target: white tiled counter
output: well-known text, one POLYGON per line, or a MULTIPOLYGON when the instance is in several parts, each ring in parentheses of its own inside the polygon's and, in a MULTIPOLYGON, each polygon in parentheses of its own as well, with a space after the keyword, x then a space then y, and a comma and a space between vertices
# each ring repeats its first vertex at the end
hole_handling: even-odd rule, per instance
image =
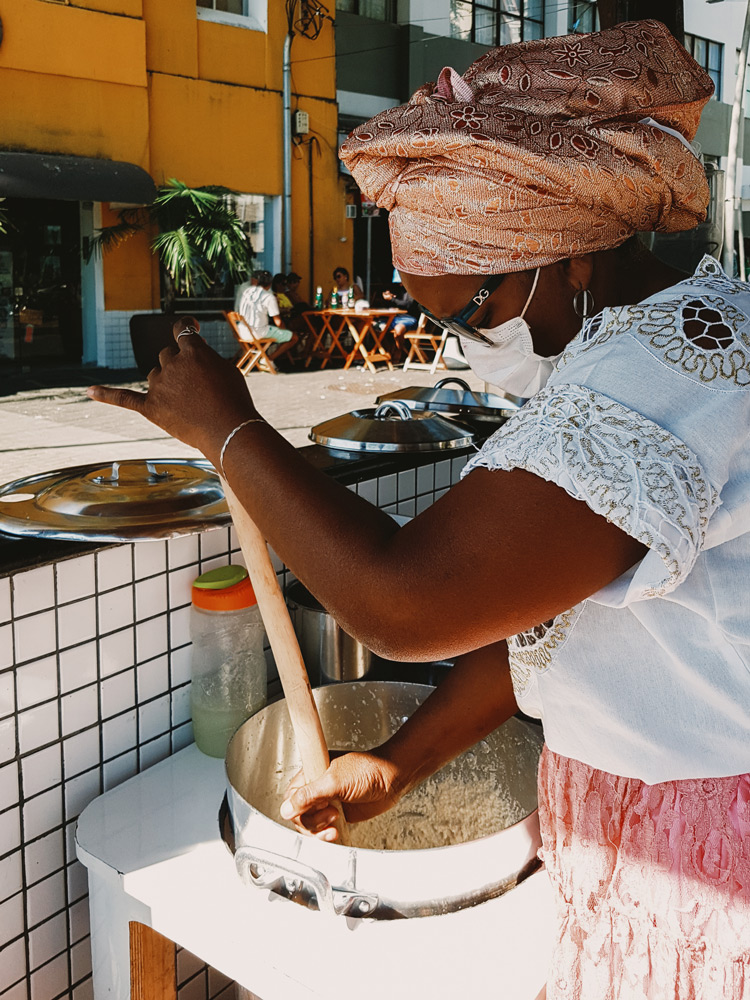
MULTIPOLYGON (((0 544, 0 690, 0 1000, 88 1000, 92 997, 90 943, 86 872, 76 859, 74 832, 78 815, 94 798, 192 743, 189 703, 189 615, 191 582, 201 572, 242 558, 231 528, 218 529, 162 541, 98 547, 62 542, 0 544)), ((434 460, 415 468, 378 470, 373 462, 348 485, 388 512, 414 516, 456 481, 467 456, 434 460)), ((231 988, 228 980, 183 951, 178 956, 179 1000, 213 1000, 231 988)), ((269 653, 269 678, 276 677, 269 653)), ((277 561, 277 571, 283 579, 286 569, 277 561)))
MULTIPOLYGON (((128 1000, 131 968, 130 921, 154 929, 169 941, 181 943, 264 1000, 414 1000, 420 996, 435 1000, 485 1000, 490 994, 513 1000, 535 1000, 544 984, 555 919, 552 892, 545 872, 537 872, 511 891, 477 906, 444 915, 404 920, 367 920, 311 910, 263 890, 241 884, 233 859, 220 837, 218 813, 225 787, 223 762, 205 757, 193 745, 93 802, 82 814, 77 835, 79 853, 89 869, 92 897, 95 995, 128 1000)), ((144 968, 137 983, 147 998, 153 979, 144 968)))

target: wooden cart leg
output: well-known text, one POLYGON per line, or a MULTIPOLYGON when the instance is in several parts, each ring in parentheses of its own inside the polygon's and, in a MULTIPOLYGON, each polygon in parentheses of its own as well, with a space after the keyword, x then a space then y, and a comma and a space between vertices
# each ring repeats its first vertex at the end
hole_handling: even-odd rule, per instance
POLYGON ((131 980, 131 1000, 177 1000, 176 978, 175 947, 173 942, 140 922, 131 921, 129 925, 130 932, 131 980))

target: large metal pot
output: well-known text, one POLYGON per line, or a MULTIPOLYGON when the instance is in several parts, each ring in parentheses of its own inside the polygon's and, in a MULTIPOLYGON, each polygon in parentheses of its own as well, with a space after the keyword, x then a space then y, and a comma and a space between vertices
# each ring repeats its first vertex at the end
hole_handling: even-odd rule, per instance
POLYGON ((295 582, 286 589, 286 598, 304 661, 312 683, 330 681, 349 681, 360 680, 366 676, 371 666, 373 656, 372 652, 343 630, 339 624, 301 583, 295 582))
POLYGON ((378 407, 355 410, 317 425, 311 429, 309 436, 311 440, 335 453, 345 454, 362 452, 399 453, 429 452, 464 449, 470 446, 474 437, 473 431, 457 422, 428 411, 415 412, 401 400, 387 401, 378 407))
POLYGON ((504 393, 490 393, 473 391, 465 380, 453 376, 440 379, 433 387, 411 386, 379 396, 375 402, 381 405, 387 402, 403 402, 413 411, 427 411, 449 415, 473 422, 488 423, 499 426, 528 401, 523 398, 504 393))
MULTIPOLYGON (((236 867, 243 881, 318 909, 341 915, 385 919, 434 915, 456 911, 502 894, 538 867, 539 830, 536 812, 536 773, 542 738, 537 728, 513 717, 488 738, 448 766, 463 780, 470 781, 480 768, 518 803, 523 818, 508 828, 478 840, 427 850, 385 851, 346 847, 301 835, 277 818, 286 787, 301 766, 285 702, 281 701, 266 707, 240 727, 229 745, 226 760, 228 810, 233 830, 236 867)), ((433 690, 430 686, 395 682, 361 682, 321 687, 313 691, 330 748, 343 751, 369 749, 390 737, 433 690)))

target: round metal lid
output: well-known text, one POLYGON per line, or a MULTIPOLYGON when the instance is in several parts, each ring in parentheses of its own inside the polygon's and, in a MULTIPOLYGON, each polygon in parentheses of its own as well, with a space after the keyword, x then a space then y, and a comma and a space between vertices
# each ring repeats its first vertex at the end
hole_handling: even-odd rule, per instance
POLYGON ((472 431, 455 422, 428 411, 413 412, 404 402, 388 401, 378 407, 356 410, 322 423, 312 428, 310 438, 315 442, 332 450, 350 452, 415 452, 465 448, 471 444, 474 436, 472 431))
POLYGON ((376 402, 381 403, 395 400, 404 402, 415 411, 427 410, 464 416, 473 419, 489 419, 497 421, 504 421, 519 409, 527 401, 520 397, 478 392, 472 391, 464 380, 454 377, 448 377, 437 382, 434 387, 412 386, 380 396, 376 402), (458 388, 446 388, 452 383, 458 388))
POLYGON ((162 539, 230 522, 230 517, 217 474, 209 462, 203 459, 128 460, 127 461, 73 467, 20 479, 0 487, 0 530, 15 535, 85 541, 126 541, 162 539))

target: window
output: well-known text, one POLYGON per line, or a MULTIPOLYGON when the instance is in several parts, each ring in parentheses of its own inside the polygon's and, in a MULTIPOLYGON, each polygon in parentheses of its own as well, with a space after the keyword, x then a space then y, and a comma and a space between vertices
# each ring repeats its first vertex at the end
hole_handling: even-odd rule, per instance
POLYGON ((396 0, 336 0, 336 10, 351 13, 381 21, 396 21, 396 0))
POLYGON ((197 0, 197 6, 201 8, 223 12, 240 16, 247 16, 247 5, 246 0, 197 0))
POLYGON ((252 30, 267 31, 267 12, 268 4, 267 0, 196 0, 197 15, 199 20, 211 21, 252 30))
POLYGON ((568 11, 568 33, 574 33, 581 34, 593 32, 598 30, 598 11, 596 2, 587 2, 587 0, 570 0, 568 11))
POLYGON ((706 70, 713 80, 715 87, 713 99, 721 100, 722 67, 723 55, 723 44, 690 34, 685 33, 685 47, 699 64, 706 70))
POLYGON ((490 46, 506 44, 544 37, 544 0, 451 0, 450 14, 451 36, 490 46))

